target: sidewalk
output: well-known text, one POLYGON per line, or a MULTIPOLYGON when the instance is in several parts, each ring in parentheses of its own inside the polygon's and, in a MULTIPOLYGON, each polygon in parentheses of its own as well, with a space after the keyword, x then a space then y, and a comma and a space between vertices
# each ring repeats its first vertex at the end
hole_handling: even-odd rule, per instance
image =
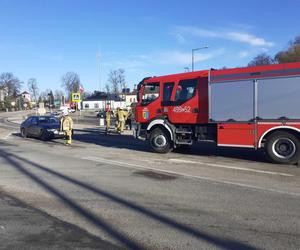
POLYGON ((121 249, 121 248, 108 242, 102 240, 73 225, 61 221, 41 211, 31 207, 12 197, 5 194, 0 191, 0 243, 0 249, 121 249))

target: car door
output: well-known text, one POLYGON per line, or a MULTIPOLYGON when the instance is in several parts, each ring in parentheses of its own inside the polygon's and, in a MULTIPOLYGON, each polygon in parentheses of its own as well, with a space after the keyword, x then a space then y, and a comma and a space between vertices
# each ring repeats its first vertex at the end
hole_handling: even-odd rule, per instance
POLYGON ((28 127, 27 131, 28 135, 32 136, 36 136, 34 137, 38 136, 39 127, 38 126, 38 117, 33 117, 31 120, 31 122, 29 126, 28 127))
POLYGON ((32 117, 27 118, 23 123, 22 122, 21 129, 24 129, 26 134, 29 134, 29 126, 31 125, 32 117))

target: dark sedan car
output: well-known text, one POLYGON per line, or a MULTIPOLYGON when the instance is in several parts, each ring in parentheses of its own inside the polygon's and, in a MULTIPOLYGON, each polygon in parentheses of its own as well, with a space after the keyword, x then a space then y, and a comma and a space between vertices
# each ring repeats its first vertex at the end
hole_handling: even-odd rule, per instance
POLYGON ((26 138, 27 137, 34 137, 39 138, 43 140, 49 140, 55 138, 62 138, 64 137, 64 133, 60 131, 60 122, 56 117, 46 116, 32 116, 28 118, 21 124, 20 129, 22 137, 26 138))

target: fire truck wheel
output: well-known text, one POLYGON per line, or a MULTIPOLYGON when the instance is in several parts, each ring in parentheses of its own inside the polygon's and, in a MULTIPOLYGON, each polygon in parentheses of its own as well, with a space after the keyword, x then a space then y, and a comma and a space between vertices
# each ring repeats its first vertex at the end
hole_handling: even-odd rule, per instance
POLYGON ((279 131, 274 133, 267 138, 266 147, 266 152, 271 161, 275 163, 284 164, 294 164, 298 162, 300 154, 300 143, 296 136, 290 133, 282 131, 279 131))
POLYGON ((169 135, 163 129, 157 128, 153 130, 150 135, 150 145, 153 150, 158 153, 168 153, 171 149, 171 140, 169 135))

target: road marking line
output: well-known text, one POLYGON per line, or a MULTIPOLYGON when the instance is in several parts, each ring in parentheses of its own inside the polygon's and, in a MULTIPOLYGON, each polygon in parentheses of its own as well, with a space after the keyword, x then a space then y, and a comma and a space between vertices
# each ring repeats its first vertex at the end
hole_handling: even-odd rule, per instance
POLYGON ((114 165, 128 168, 133 169, 131 168, 138 169, 143 169, 150 170, 163 173, 172 174, 184 177, 190 178, 207 181, 211 181, 211 182, 238 186, 246 188, 249 188, 262 191, 275 192, 275 193, 291 195, 298 196, 300 197, 300 193, 290 192, 278 190, 270 188, 264 188, 247 184, 245 184, 237 182, 227 181, 214 179, 212 178, 199 176, 191 175, 179 172, 160 169, 152 168, 130 163, 111 160, 110 160, 103 158, 91 156, 86 156, 88 157, 81 157, 81 159, 86 160, 88 160, 101 163, 106 163, 114 165))
POLYGON ((11 136, 13 132, 11 132, 9 133, 1 139, 5 140, 8 140, 10 136, 11 136))
POLYGON ((0 127, 7 128, 12 128, 16 129, 16 126, 13 126, 2 123, 0 123, 0 127))
POLYGON ((292 177, 295 175, 289 174, 285 174, 287 173, 269 171, 259 170, 249 168, 230 166, 221 164, 209 163, 198 161, 199 162, 186 160, 176 159, 169 159, 169 161, 177 163, 183 163, 196 164, 201 165, 199 164, 210 166, 219 168, 232 169, 244 171, 254 172, 259 173, 267 174, 284 176, 288 177, 292 177))

